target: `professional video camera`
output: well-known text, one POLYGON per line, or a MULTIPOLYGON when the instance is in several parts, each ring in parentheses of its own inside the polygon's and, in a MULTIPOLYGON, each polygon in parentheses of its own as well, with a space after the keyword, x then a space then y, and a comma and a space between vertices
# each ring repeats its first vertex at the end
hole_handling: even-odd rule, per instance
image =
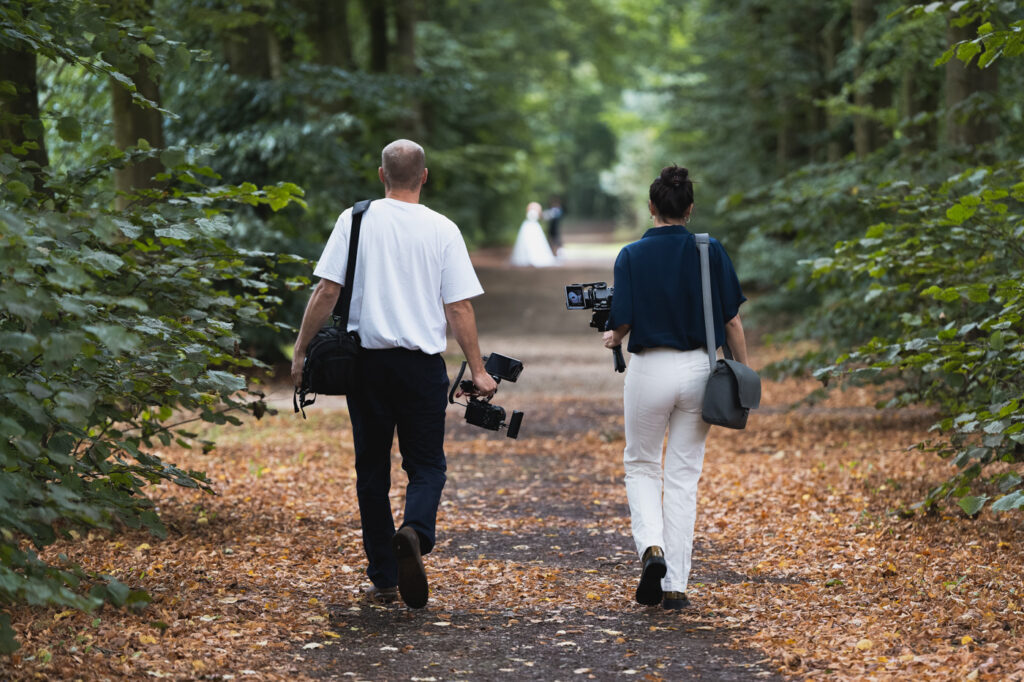
MULTIPOLYGON (((448 395, 449 403, 464 405, 466 409, 465 418, 468 423, 490 430, 497 431, 501 428, 506 428, 506 437, 517 439, 524 413, 520 411, 513 411, 510 419, 505 423, 506 411, 501 407, 490 403, 491 398, 480 398, 475 395, 476 388, 472 381, 462 379, 468 363, 464 361, 448 395), (468 396, 468 403, 455 403, 455 393, 459 389, 468 396)), ((524 367, 521 361, 494 353, 484 357, 486 371, 498 384, 503 379, 514 383, 524 367)))
MULTIPOLYGON (((609 331, 607 326, 611 311, 614 289, 607 287, 605 282, 565 285, 566 308, 570 310, 576 310, 593 309, 593 314, 589 326, 602 332, 609 331)), ((615 372, 624 372, 626 367, 620 344, 612 349, 615 372)))

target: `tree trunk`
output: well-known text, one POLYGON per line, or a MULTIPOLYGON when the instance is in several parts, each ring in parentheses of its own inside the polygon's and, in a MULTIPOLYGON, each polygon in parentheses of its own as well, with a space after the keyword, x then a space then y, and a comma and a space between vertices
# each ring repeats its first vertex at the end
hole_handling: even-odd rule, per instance
MULTIPOLYGON (((886 80, 874 83, 870 97, 871 107, 877 111, 893 107, 893 87, 892 82, 886 80)), ((892 132, 883 122, 875 120, 871 122, 869 126, 871 137, 871 151, 881 148, 890 142, 892 138, 892 132)))
POLYGON ((276 80, 282 76, 282 61, 280 44, 275 34, 267 24, 261 21, 259 23, 239 28, 224 34, 223 45, 226 60, 231 72, 244 77, 262 80, 276 80))
POLYGON ((910 139, 906 147, 907 152, 913 153, 935 148, 937 141, 937 126, 934 116, 922 124, 912 122, 921 113, 937 111, 938 105, 937 97, 941 84, 933 82, 931 78, 924 77, 931 72, 920 69, 909 69, 902 74, 900 85, 900 116, 905 134, 910 139))
MULTIPOLYGON (((825 71, 823 81, 825 85, 823 96, 828 97, 833 95, 831 79, 835 69, 839 50, 839 36, 838 23, 835 19, 827 23, 822 33, 821 50, 822 63, 825 71)), ((839 139, 840 118, 830 110, 826 110, 827 147, 826 156, 828 162, 838 162, 843 154, 839 139)))
POLYGON ((395 59, 395 65, 397 72, 411 76, 416 74, 415 55, 415 41, 416 7, 415 0, 394 0, 394 12, 396 32, 395 59))
POLYGON ((370 72, 383 73, 388 71, 389 42, 388 37, 388 11, 387 0, 362 0, 364 11, 367 19, 370 36, 370 72))
MULTIPOLYGON (((415 62, 416 53, 415 44, 415 35, 417 16, 416 0, 393 0, 393 4, 396 32, 396 41, 394 53, 394 67, 396 72, 413 79, 418 73, 415 62)), ((400 124, 406 131, 405 136, 423 142, 424 131, 422 102, 413 94, 409 94, 407 101, 408 114, 402 117, 400 124)))
POLYGON ((788 172, 790 159, 794 156, 792 128, 792 115, 791 106, 788 94, 782 92, 777 96, 776 105, 776 173, 780 178, 788 172))
POLYGON ((321 0, 305 0, 310 22, 307 28, 307 32, 317 51, 317 63, 349 70, 353 68, 353 60, 350 31, 348 23, 348 0, 332 0, 325 2, 321 0))
MULTIPOLYGON (((975 65, 966 65, 954 58, 946 63, 945 82, 946 106, 946 140, 949 145, 957 146, 968 145, 973 146, 993 141, 998 133, 998 125, 987 109, 983 106, 972 111, 964 111, 964 105, 971 96, 982 94, 996 94, 998 86, 998 62, 994 62, 984 69, 980 69, 975 65)), ((956 27, 949 25, 947 29, 947 41, 949 45, 977 36, 977 23, 962 27, 956 27)))
POLYGON ((31 169, 35 178, 36 191, 42 191, 43 178, 41 170, 48 166, 48 158, 38 104, 38 86, 36 68, 36 56, 33 52, 0 48, 0 81, 11 81, 18 94, 0 98, 0 138, 11 143, 15 147, 25 146, 25 154, 18 156, 35 165, 31 169))
MULTIPOLYGON (((133 102, 131 93, 116 81, 112 81, 112 104, 115 145, 121 149, 136 146, 140 139, 146 140, 151 147, 160 148, 165 145, 162 126, 162 114, 155 109, 138 106, 133 102)), ((159 159, 152 158, 115 170, 115 186, 118 191, 129 193, 136 189, 156 186, 153 176, 162 171, 163 167, 159 159)), ((137 70, 132 79, 139 93, 156 104, 160 104, 159 87, 148 75, 148 59, 139 56, 137 70)), ((117 197, 117 208, 122 209, 130 202, 124 197, 117 197)))
MULTIPOLYGON (((873 0, 852 0, 852 22, 853 40, 857 53, 857 64, 854 70, 854 78, 859 80, 863 73, 863 62, 865 50, 865 36, 873 21, 875 12, 873 0)), ((854 148, 858 158, 862 158, 872 151, 872 140, 870 120, 858 112, 854 117, 854 148)), ((859 111, 871 106, 871 92, 860 86, 854 93, 854 105, 859 111)))

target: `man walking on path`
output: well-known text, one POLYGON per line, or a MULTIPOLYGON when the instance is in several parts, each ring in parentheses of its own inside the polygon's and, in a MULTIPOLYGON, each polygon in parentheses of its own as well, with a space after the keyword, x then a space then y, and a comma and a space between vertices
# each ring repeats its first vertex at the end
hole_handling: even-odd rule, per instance
MULTIPOLYGON (((421 190, 428 176, 423 148, 410 140, 397 140, 384 147, 378 175, 384 185, 385 198, 372 203, 362 219, 348 327, 359 331, 363 349, 357 365, 356 388, 347 395, 354 440, 358 499, 370 587, 366 595, 375 601, 392 602, 398 594, 411 608, 422 608, 428 600, 428 585, 421 556, 434 548, 437 509, 446 479, 443 440, 449 381, 441 354, 446 348, 446 320, 466 357, 477 394, 491 396, 497 383, 484 371, 471 299, 483 293, 460 231, 451 220, 419 203, 421 190), (392 443, 397 429, 403 468, 409 477, 402 527, 396 533, 389 499, 392 443)), ((352 209, 346 209, 337 221, 314 273, 320 279, 307 305, 295 345, 291 376, 298 387, 308 344, 330 315, 345 280, 352 209)))

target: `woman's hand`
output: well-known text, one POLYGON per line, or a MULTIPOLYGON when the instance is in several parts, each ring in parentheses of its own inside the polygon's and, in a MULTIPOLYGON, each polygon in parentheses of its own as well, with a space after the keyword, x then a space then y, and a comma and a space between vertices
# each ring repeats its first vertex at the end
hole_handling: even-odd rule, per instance
POLYGON ((603 337, 604 346, 609 349, 613 349, 617 346, 621 345, 624 338, 629 332, 632 326, 628 324, 624 324, 615 329, 604 332, 603 337))

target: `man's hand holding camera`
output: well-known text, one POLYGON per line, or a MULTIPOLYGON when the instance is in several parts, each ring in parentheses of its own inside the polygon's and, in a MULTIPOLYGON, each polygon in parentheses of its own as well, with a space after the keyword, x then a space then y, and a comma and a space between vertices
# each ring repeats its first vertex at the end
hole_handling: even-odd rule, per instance
POLYGON ((476 363, 479 367, 470 367, 471 375, 474 391, 462 391, 461 386, 454 396, 459 397, 471 395, 480 398, 487 399, 493 397, 497 390, 498 385, 494 378, 485 371, 482 360, 476 363))
POLYGON ((507 437, 517 438, 524 413, 514 410, 506 423, 506 409, 490 402, 501 380, 516 382, 524 366, 519 360, 493 353, 486 357, 478 359, 474 356, 474 363, 464 361, 454 381, 448 397, 449 403, 454 404, 457 397, 467 397, 467 403, 457 403, 466 407, 465 419, 469 423, 490 430, 505 428, 507 437), (468 367, 472 372, 472 379, 462 379, 468 367))

